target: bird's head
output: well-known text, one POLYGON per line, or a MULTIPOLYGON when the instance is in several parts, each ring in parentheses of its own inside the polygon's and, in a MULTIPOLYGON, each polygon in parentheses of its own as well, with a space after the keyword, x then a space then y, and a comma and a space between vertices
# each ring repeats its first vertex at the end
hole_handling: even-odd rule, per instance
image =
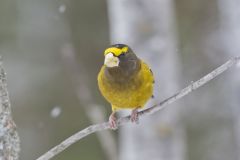
POLYGON ((117 67, 122 67, 127 66, 132 68, 133 67, 137 67, 135 66, 137 63, 138 59, 136 55, 135 55, 130 47, 124 44, 115 44, 106 49, 104 53, 105 58, 104 63, 105 66, 110 68, 117 67), (131 66, 132 65, 134 66, 131 66))

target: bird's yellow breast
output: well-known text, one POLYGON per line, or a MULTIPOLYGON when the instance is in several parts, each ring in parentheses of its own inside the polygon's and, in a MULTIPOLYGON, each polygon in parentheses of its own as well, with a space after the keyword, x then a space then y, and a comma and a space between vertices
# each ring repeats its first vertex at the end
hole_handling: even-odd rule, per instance
POLYGON ((108 80, 104 74, 105 66, 102 67, 99 73, 98 78, 98 82, 99 88, 102 94, 106 99, 109 103, 111 103, 113 110, 128 108, 131 109, 143 107, 147 101, 152 95, 153 91, 153 83, 154 79, 150 69, 145 63, 141 61, 141 67, 138 73, 130 80, 125 83, 114 83, 108 80))

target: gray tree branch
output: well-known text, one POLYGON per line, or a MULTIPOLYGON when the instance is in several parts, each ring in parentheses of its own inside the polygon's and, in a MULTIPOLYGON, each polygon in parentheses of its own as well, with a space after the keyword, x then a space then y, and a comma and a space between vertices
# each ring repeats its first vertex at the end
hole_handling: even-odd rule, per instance
MULTIPOLYGON (((236 57, 229 60, 222 65, 203 77, 197 81, 193 82, 188 86, 172 96, 153 106, 144 110, 137 112, 139 113, 139 117, 141 117, 145 115, 150 115, 160 110, 164 109, 167 105, 172 103, 179 99, 180 99, 188 94, 193 91, 197 89, 205 84, 225 71, 229 69, 233 66, 240 61, 240 57, 236 57)), ((103 123, 91 125, 88 127, 82 130, 71 136, 62 142, 58 145, 54 147, 44 154, 37 159, 38 160, 48 160, 55 156, 67 148, 74 143, 75 143, 81 139, 91 134, 96 132, 101 131, 108 129, 110 129, 108 121, 103 123)), ((130 116, 126 116, 118 119, 118 126, 120 126, 130 122, 130 116)))
POLYGON ((17 160, 19 157, 20 145, 20 141, 16 128, 16 126, 12 118, 10 102, 7 88, 6 79, 6 75, 4 69, 3 69, 1 61, 0 62, 0 160, 17 160))

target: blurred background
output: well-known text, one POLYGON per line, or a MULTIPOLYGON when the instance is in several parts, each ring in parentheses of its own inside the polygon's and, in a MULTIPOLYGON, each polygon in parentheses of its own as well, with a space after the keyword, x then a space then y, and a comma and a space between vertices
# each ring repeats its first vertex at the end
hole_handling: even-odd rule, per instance
MULTIPOLYGON (((12 107, 13 117, 17 125, 21 141, 21 147, 20 160, 27 160, 35 159, 71 135, 93 123, 99 123, 107 120, 111 110, 110 105, 103 99, 98 90, 96 77, 103 62, 103 52, 105 48, 114 43, 125 43, 130 45, 134 51, 150 65, 156 78, 155 99, 150 101, 147 105, 149 107, 153 104, 170 96, 193 81, 197 80, 229 59, 240 54, 240 0, 234 0, 138 0, 97 0, 80 1, 76 0, 0 0, 0 52, 7 75, 8 85, 12 107)), ((77 159, 94 160, 166 160, 240 160, 240 79, 238 65, 209 83, 157 114, 142 118, 138 126, 130 124, 125 126, 116 131, 106 131, 88 136, 70 147, 52 159, 61 160, 73 160, 77 159)))

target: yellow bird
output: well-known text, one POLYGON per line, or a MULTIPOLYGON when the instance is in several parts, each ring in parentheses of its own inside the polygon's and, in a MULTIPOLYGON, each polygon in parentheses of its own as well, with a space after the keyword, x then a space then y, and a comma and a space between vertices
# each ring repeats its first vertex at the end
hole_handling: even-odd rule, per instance
POLYGON ((124 44, 115 44, 106 49, 104 53, 105 58, 104 63, 98 75, 98 84, 100 91, 105 98, 112 106, 112 113, 109 118, 109 123, 111 128, 113 129, 117 127, 116 117, 115 114, 117 110, 122 109, 132 109, 131 118, 131 122, 138 122, 138 109, 144 107, 145 104, 152 95, 153 93, 153 88, 154 78, 151 70, 146 63, 145 63, 140 59, 136 56, 130 47, 124 44))

